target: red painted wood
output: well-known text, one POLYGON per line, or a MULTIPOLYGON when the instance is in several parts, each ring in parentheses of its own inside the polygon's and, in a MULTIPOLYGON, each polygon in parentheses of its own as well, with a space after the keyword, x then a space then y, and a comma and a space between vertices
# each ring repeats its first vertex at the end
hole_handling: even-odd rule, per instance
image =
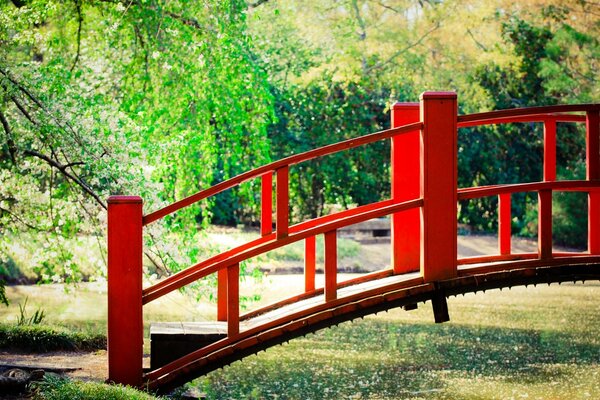
POLYGON ((305 239, 305 265, 304 269, 305 287, 305 292, 311 292, 315 290, 316 259, 316 240, 315 236, 310 236, 305 239))
MULTIPOLYGON (((246 320, 265 313, 266 312, 282 307, 282 306, 290 304, 316 296, 324 294, 324 288, 320 288, 310 292, 302 293, 288 298, 248 312, 240 316, 240 320, 246 320)), ((357 278, 353 278, 342 282, 338 282, 338 289, 374 280, 386 278, 394 275, 393 270, 389 269, 384 270, 361 275, 357 278)))
POLYGON ((202 262, 168 278, 160 286, 156 285, 145 290, 143 300, 145 304, 181 287, 216 272, 220 269, 225 268, 232 263, 237 263, 275 249, 306 238, 327 232, 331 230, 365 221, 374 218, 379 218, 408 209, 422 206, 423 201, 419 199, 398 204, 391 204, 385 202, 381 204, 389 204, 358 214, 353 214, 341 219, 335 219, 311 228, 306 229, 282 239, 260 242, 261 244, 254 246, 244 246, 244 251, 239 251, 225 259, 217 258, 214 262, 208 263, 202 262))
POLYGON ((272 214, 273 210, 272 205, 272 172, 269 172, 261 176, 261 235, 264 236, 268 235, 273 232, 272 225, 272 214))
MULTIPOLYGON (((598 110, 587 112, 586 119, 586 166, 587 171, 586 176, 589 181, 600 182, 600 115, 598 110)), ((588 249, 591 254, 600 254, 600 191, 590 191, 588 195, 588 249)))
POLYGON ((421 256, 420 260, 421 272, 425 282, 447 279, 456 276, 457 254, 457 102, 456 94, 452 92, 426 92, 421 95, 421 119, 423 126, 421 133, 421 195, 424 203, 421 209, 421 256))
POLYGON ((556 120, 552 118, 549 118, 544 121, 544 149, 543 172, 544 181, 556 181, 556 120))
POLYGON ((324 233, 325 253, 325 266, 324 270, 325 274, 325 301, 331 301, 337 298, 337 230, 332 230, 324 233))
POLYGON ((513 184, 494 185, 471 188, 462 188, 458 190, 458 200, 478 198, 498 195, 504 193, 509 193, 532 192, 543 190, 564 191, 583 192, 587 192, 595 188, 600 188, 600 182, 596 181, 575 180, 571 181, 560 181, 540 182, 513 184))
POLYGON ((290 156, 239 175, 208 188, 147 215, 143 219, 143 224, 146 225, 173 213, 180 209, 206 198, 217 194, 223 191, 247 181, 258 177, 268 172, 276 170, 285 166, 289 166, 309 160, 342 151, 362 146, 371 143, 390 138, 394 136, 404 134, 421 128, 421 122, 410 125, 386 130, 336 143, 298 154, 290 156))
POLYGON ((600 180, 600 115, 598 109, 587 112, 586 119, 586 163, 587 169, 586 178, 589 180, 600 180))
POLYGON ((226 271, 227 275, 227 315, 228 337, 232 338, 239 334, 239 320, 240 322, 239 313, 239 263, 229 266, 226 271))
POLYGON ((142 382, 143 330, 142 307, 142 254, 143 250, 142 233, 142 198, 135 196, 111 196, 108 200, 108 380, 119 383, 138 387, 142 382))
MULTIPOLYGON (((406 134, 395 136, 391 139, 391 196, 394 202, 399 202, 419 198, 420 194, 420 159, 419 144, 420 140, 419 131, 417 130, 406 134)), ((420 212, 417 208, 400 213, 391 214, 391 257, 392 267, 397 274, 420 270, 420 212)), ((418 122, 420 118, 419 103, 397 103, 392 106, 391 121, 392 128, 418 122)))
POLYGON ((502 255, 507 255, 511 253, 511 193, 503 193, 498 196, 498 211, 499 217, 498 224, 499 234, 498 232, 499 248, 499 253, 502 255))
POLYGON ((590 254, 600 255, 600 191, 596 190, 597 191, 590 191, 588 198, 588 250, 590 254))
POLYGON ((508 117, 499 117, 480 120, 479 119, 463 122, 464 120, 468 120, 472 116, 476 116, 480 114, 475 114, 458 116, 458 128, 464 128, 485 125, 496 124, 517 123, 521 123, 544 122, 546 119, 551 118, 558 122, 585 122, 585 115, 552 113, 550 114, 537 114, 519 115, 508 117))
POLYGON ((227 321, 228 317, 227 313, 228 309, 227 295, 228 279, 227 269, 220 269, 217 273, 217 321, 227 321))
POLYGON ((548 259, 552 257, 552 190, 540 190, 538 193, 538 251, 540 259, 548 259))
POLYGON ((288 236, 289 216, 289 171, 288 166, 280 167, 276 172, 276 182, 277 186, 276 191, 276 235, 278 240, 288 236))
POLYGON ((538 107, 519 108, 500 110, 458 116, 457 120, 459 124, 462 124, 475 121, 487 123, 487 121, 497 120, 502 118, 506 118, 507 122, 515 117, 557 113, 578 112, 596 111, 600 110, 600 104, 577 104, 573 105, 542 106, 538 107))

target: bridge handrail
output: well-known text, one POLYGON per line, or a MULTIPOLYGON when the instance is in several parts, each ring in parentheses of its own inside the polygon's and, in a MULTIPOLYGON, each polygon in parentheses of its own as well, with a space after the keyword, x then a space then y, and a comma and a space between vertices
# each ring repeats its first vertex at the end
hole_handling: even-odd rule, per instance
POLYGON ((458 200, 464 200, 485 197, 509 193, 530 192, 536 192, 544 190, 563 191, 588 191, 595 188, 600 188, 600 181, 574 180, 566 180, 562 181, 551 181, 535 182, 512 184, 506 184, 490 185, 458 189, 458 200))
POLYGON ((584 120, 578 119, 574 116, 566 115, 561 113, 600 111, 600 104, 576 104, 574 105, 562 105, 519 108, 509 109, 486 112, 461 115, 457 117, 458 127, 465 127, 488 124, 519 122, 539 122, 552 117, 564 122, 583 122, 584 120), (552 115, 556 113, 562 114, 552 115))
POLYGON ((301 153, 290 156, 243 173, 192 195, 151 213, 143 217, 143 225, 147 225, 157 220, 175 212, 185 207, 238 185, 249 180, 284 167, 289 166, 320 157, 361 146, 378 141, 386 139, 399 135, 421 129, 423 124, 420 122, 410 124, 385 130, 321 147, 301 153))
POLYGON ((157 284, 143 290, 143 305, 192 282, 248 259, 307 238, 335 230, 341 227, 350 225, 414 208, 422 207, 423 202, 422 198, 394 204, 391 200, 379 202, 378 206, 361 213, 355 213, 340 218, 336 213, 335 218, 318 218, 296 225, 296 230, 284 238, 275 239, 275 234, 252 241, 254 246, 243 245, 229 251, 224 259, 219 258, 212 263, 204 261, 188 268, 163 280, 157 284))
MULTIPOLYGON (((109 276, 117 277, 109 280, 109 349, 109 378, 130 384, 141 385, 143 329, 142 307, 149 302, 210 274, 218 273, 217 320, 227 322, 227 339, 218 343, 233 343, 249 331, 240 332, 239 297, 239 272, 240 262, 301 240, 305 240, 305 294, 315 294, 315 237, 323 233, 325 241, 325 284, 320 293, 324 293, 326 308, 339 301, 336 292, 344 283, 337 283, 336 232, 339 228, 375 218, 392 215, 392 274, 421 271, 419 282, 436 282, 457 276, 458 266, 477 262, 504 261, 516 258, 539 263, 556 262, 561 255, 552 251, 552 191, 582 191, 588 193, 589 204, 588 255, 600 257, 600 179, 599 132, 600 104, 563 105, 504 110, 457 116, 456 94, 451 92, 424 92, 419 103, 406 103, 393 110, 392 122, 393 128, 332 144, 282 159, 241 174, 144 216, 142 212, 142 198, 110 197, 108 204, 109 276), (144 289, 142 283, 142 227, 183 208, 254 178, 261 178, 261 237, 204 260, 144 289), (289 226, 289 167, 294 164, 365 145, 385 139, 391 139, 391 199, 357 207, 289 226), (457 153, 448 150, 457 148, 457 128, 513 122, 544 122, 544 178, 542 182, 495 185, 457 189, 457 153), (448 217, 456 214, 457 200, 499 195, 499 256, 457 260, 456 251, 457 219, 448 217), (586 122, 586 154, 587 180, 556 181, 556 122, 586 122), (530 260, 534 254, 515 255, 510 250, 511 230, 511 193, 537 191, 539 199, 538 260, 530 260), (419 246, 405 247, 394 239, 403 236, 420 238, 419 246), (276 230, 273 232, 273 176, 276 176, 276 230), (417 258, 404 264, 396 256, 404 251, 412 257, 416 247, 417 258), (421 230, 413 220, 417 208, 421 208, 421 230), (398 230, 404 222, 412 227, 410 231, 398 230), (119 330, 126 331, 129 335, 118 335, 119 330), (409 149, 411 155, 399 149, 409 149)), ((198 352, 184 357, 164 368, 150 372, 144 377, 153 379, 198 356, 198 352)), ((213 344, 201 352, 218 345, 213 344)))

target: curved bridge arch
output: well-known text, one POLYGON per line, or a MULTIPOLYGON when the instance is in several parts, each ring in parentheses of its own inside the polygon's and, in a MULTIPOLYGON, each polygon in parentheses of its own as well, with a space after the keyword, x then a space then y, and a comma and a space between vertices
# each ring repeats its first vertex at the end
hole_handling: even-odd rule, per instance
POLYGON ((211 346, 190 354, 174 363, 163 367, 169 371, 163 375, 160 368, 147 375, 147 388, 165 393, 194 379, 273 346, 281 344, 290 340, 334 325, 398 307, 413 308, 419 303, 468 293, 519 286, 595 280, 600 282, 600 263, 576 263, 546 267, 523 267, 504 271, 481 273, 473 271, 452 279, 431 283, 424 283, 414 279, 382 286, 375 290, 359 293, 337 301, 316 306, 310 312, 300 313, 282 318, 267 329, 251 330, 232 340, 226 339, 211 346))
POLYGON ((109 199, 108 224, 109 260, 108 280, 109 292, 109 380, 163 391, 266 347, 337 323, 382 310, 432 300, 437 322, 447 320, 446 296, 488 288, 600 278, 600 104, 537 107, 458 116, 456 94, 449 92, 425 92, 420 102, 396 105, 391 113, 393 128, 291 156, 237 176, 145 216, 142 215, 142 198, 130 196, 114 196, 109 199), (261 179, 261 237, 203 261, 146 288, 142 288, 142 228, 177 210, 251 179, 261 179), (391 198, 289 226, 289 166, 389 138, 392 142, 391 167, 391 198), (217 319, 226 325, 226 336, 165 365, 143 372, 142 367, 143 305, 210 274, 218 275, 218 302, 217 319), (544 176, 542 181, 469 188, 457 188, 457 129, 481 124, 539 122, 544 124, 544 176), (239 262, 297 241, 305 241, 305 292, 245 315, 239 314, 239 262), (391 268, 346 282, 337 282, 336 230, 345 226, 388 215, 392 218, 391 268), (488 196, 499 196, 499 254, 459 259, 457 255, 457 201, 488 196), (588 250, 580 253, 559 253, 552 250, 552 193, 558 191, 580 191, 588 194, 588 250), (586 122, 586 180, 556 181, 556 122, 586 122), (511 193, 536 192, 538 196, 538 249, 536 253, 514 254, 510 247, 511 193), (315 287, 315 236, 321 234, 325 237, 325 286, 319 289, 315 287))

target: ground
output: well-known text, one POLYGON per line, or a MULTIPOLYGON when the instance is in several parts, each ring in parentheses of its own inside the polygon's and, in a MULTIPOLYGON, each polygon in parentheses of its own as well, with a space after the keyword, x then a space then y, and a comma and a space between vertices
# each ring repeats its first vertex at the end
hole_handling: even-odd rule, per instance
MULTIPOLYGON (((8 295, 11 299, 28 297, 32 306, 46 306, 49 312, 48 318, 70 327, 77 326, 82 323, 82 315, 86 316, 85 324, 98 328, 105 324, 106 311, 104 284, 83 285, 77 290, 80 294, 66 293, 61 285, 47 286, 13 286, 8 288, 8 295)), ((31 354, 12 351, 0 351, 0 364, 58 368, 74 368, 65 375, 76 379, 102 381, 107 378, 107 351, 98 351, 93 353, 79 352, 56 352, 31 354)), ((151 304, 144 310, 148 320, 174 320, 186 318, 174 310, 193 311, 195 318, 204 319, 214 311, 212 306, 200 306, 183 298, 177 293, 151 304)), ((303 280, 297 275, 271 275, 266 284, 269 290, 263 291, 262 304, 271 302, 290 292, 300 291, 303 280)), ((497 239, 493 236, 460 236, 459 241, 458 256, 471 256, 497 253, 497 239)), ((389 262, 390 244, 372 244, 364 246, 354 262, 359 262, 365 270, 373 270, 381 268, 389 262)), ((513 238, 513 252, 536 251, 535 241, 513 238)), ((0 313, 0 320, 5 320, 11 312, 0 313)))

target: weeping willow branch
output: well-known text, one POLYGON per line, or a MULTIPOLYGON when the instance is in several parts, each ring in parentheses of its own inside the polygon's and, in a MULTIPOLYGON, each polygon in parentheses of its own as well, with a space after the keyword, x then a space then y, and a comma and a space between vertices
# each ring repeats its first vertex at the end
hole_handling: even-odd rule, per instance
POLYGON ((82 165, 85 163, 79 162, 75 162, 67 164, 62 164, 51 158, 43 154, 33 150, 25 150, 23 153, 27 155, 32 156, 44 161, 51 166, 55 168, 62 174, 69 179, 74 182, 83 190, 95 200, 102 208, 107 209, 107 205, 100 198, 88 185, 75 175, 66 170, 76 165, 82 165))

